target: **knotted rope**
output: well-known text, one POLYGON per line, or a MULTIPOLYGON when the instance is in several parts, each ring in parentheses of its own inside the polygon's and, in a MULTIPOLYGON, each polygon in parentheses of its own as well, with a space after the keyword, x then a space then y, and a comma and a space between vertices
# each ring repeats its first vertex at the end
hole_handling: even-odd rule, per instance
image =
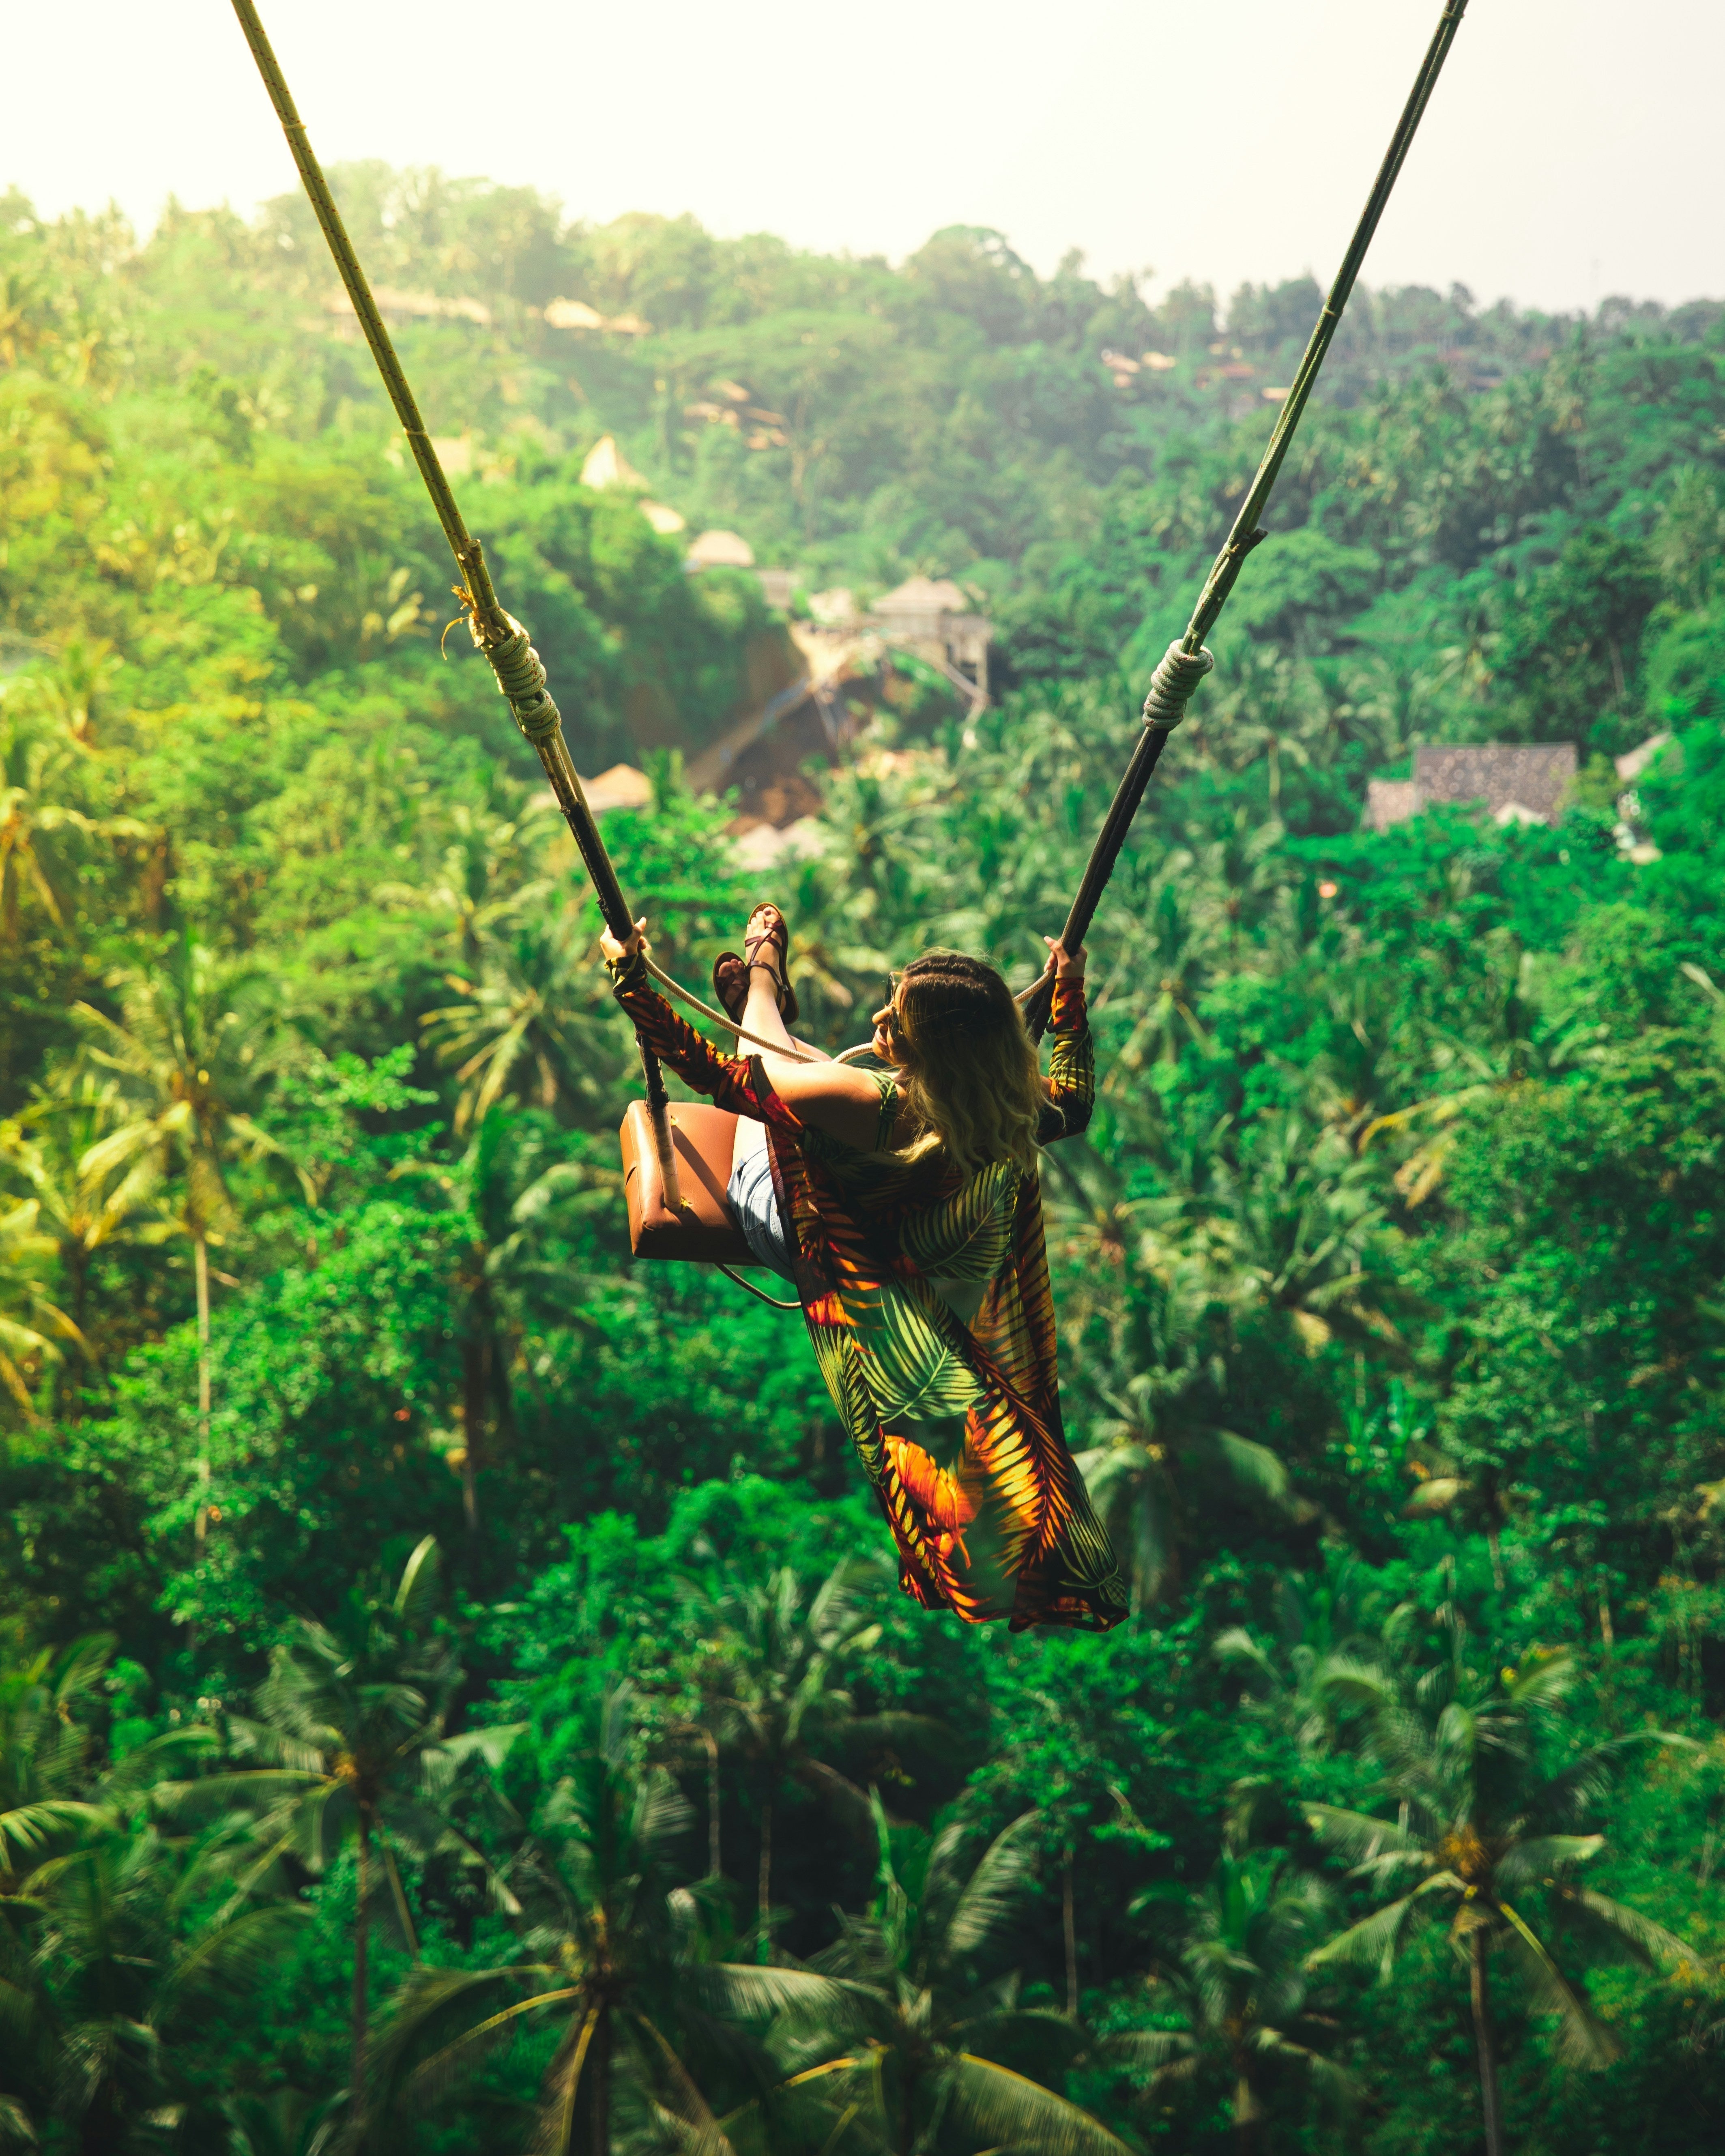
POLYGON ((496 643, 487 641, 476 613, 470 616, 470 629, 475 643, 493 669, 500 692, 507 701, 521 732, 536 747, 557 732, 562 722, 559 710, 548 691, 547 672, 522 624, 506 613, 502 618, 509 623, 510 634, 496 643))
POLYGON ((1183 721, 1187 705, 1199 684, 1214 665, 1214 656, 1206 647, 1189 654, 1179 639, 1171 643, 1154 673, 1142 711, 1144 726, 1167 734, 1183 721))

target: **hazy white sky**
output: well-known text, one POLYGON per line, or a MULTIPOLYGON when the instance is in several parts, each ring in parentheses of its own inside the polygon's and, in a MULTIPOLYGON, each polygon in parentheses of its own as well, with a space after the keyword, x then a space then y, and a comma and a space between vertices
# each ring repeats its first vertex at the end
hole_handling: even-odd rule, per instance
MULTIPOLYGON (((1435 0, 1091 0, 1076 7, 999 0, 878 0, 867 10, 774 0, 598 7, 558 0, 262 0, 262 13, 323 160, 371 156, 541 187, 589 219, 635 208, 694 213, 721 234, 770 228, 810 247, 902 255, 944 223, 996 226, 1041 270, 1077 244, 1096 271, 1153 268, 1158 285, 1191 275, 1219 285, 1332 270, 1439 12, 1435 0)), ((1725 172, 1718 104, 1725 69, 1722 0, 1474 0, 1365 274, 1372 282, 1466 283, 1480 297, 1569 308, 1620 292, 1670 301, 1725 294, 1725 172)), ((143 228, 167 198, 247 208, 295 179, 227 0, 80 0, 80 5, 5 11, 8 85, 0 173, 50 211, 116 200, 143 228)))

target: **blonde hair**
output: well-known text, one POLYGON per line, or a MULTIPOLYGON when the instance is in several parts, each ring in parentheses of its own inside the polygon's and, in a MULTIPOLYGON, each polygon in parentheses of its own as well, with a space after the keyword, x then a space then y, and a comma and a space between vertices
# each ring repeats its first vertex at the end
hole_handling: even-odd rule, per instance
POLYGON ((920 1134, 901 1150, 904 1158, 916 1159, 940 1147, 966 1178, 994 1162, 1009 1160, 1029 1173, 1036 1173, 1036 1135, 1044 1100, 1036 1048, 1003 977, 992 967, 959 953, 937 950, 913 961, 902 973, 892 1029, 901 1060, 899 1077, 920 1134))

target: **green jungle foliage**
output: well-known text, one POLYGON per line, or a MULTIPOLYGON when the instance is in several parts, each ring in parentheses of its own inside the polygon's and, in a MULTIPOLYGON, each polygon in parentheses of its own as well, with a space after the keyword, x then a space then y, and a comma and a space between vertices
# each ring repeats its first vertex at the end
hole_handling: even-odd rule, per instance
MULTIPOLYGON (((1725 2122, 1725 306, 1547 319, 1415 290, 1358 295, 1189 721, 1169 748, 1091 941, 1099 1112, 1044 1170, 1068 1430, 1132 1578, 1132 1620, 1106 1637, 970 1632, 904 1601, 793 1317, 627 1254, 614 1134, 633 1069, 573 850, 459 624, 446 556, 297 198, 244 221, 173 209, 143 247, 111 216, 43 223, 14 195, 0 232, 0 2146, 88 2152, 689 2150, 757 2156, 1356 2151, 1375 2156, 1702 2156, 1725 2122), (1365 831, 1366 780, 1405 776, 1416 741, 1570 740, 1582 776, 1558 824, 1497 829, 1458 808, 1365 831), (1624 801, 1610 757, 1669 735, 1624 801)), ((947 230, 896 269, 643 217, 588 229, 529 192, 363 167, 340 185, 506 600, 533 627, 583 764, 645 763, 656 799, 606 821, 623 880, 692 985, 762 891, 684 764, 786 678, 785 628, 746 573, 691 575, 628 488, 583 489, 583 457, 609 433, 651 494, 816 588, 953 577, 996 621, 996 701, 976 718, 911 664, 882 672, 850 761, 826 783, 821 850, 778 873, 812 1036, 855 1040, 888 965, 945 941, 1030 977, 1134 737, 1136 703, 1233 511, 1316 308, 1309 281, 1214 297, 1033 274, 993 233, 947 230)))

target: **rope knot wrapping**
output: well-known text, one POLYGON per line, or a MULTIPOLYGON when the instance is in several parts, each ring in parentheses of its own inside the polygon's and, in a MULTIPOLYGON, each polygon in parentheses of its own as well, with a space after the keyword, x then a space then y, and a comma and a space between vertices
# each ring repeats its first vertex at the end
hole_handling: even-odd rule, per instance
POLYGON ((1214 665, 1214 655, 1204 647, 1194 654, 1187 653, 1178 639, 1170 645, 1154 672, 1142 712, 1144 726, 1167 733, 1183 721, 1186 706, 1201 680, 1214 665))
POLYGON ((525 629, 512 616, 506 615, 511 633, 495 644, 487 644, 480 634, 476 619, 473 625, 475 640, 493 669, 500 691, 508 702, 523 735, 536 745, 556 732, 561 723, 559 710, 548 692, 547 672, 525 629))

